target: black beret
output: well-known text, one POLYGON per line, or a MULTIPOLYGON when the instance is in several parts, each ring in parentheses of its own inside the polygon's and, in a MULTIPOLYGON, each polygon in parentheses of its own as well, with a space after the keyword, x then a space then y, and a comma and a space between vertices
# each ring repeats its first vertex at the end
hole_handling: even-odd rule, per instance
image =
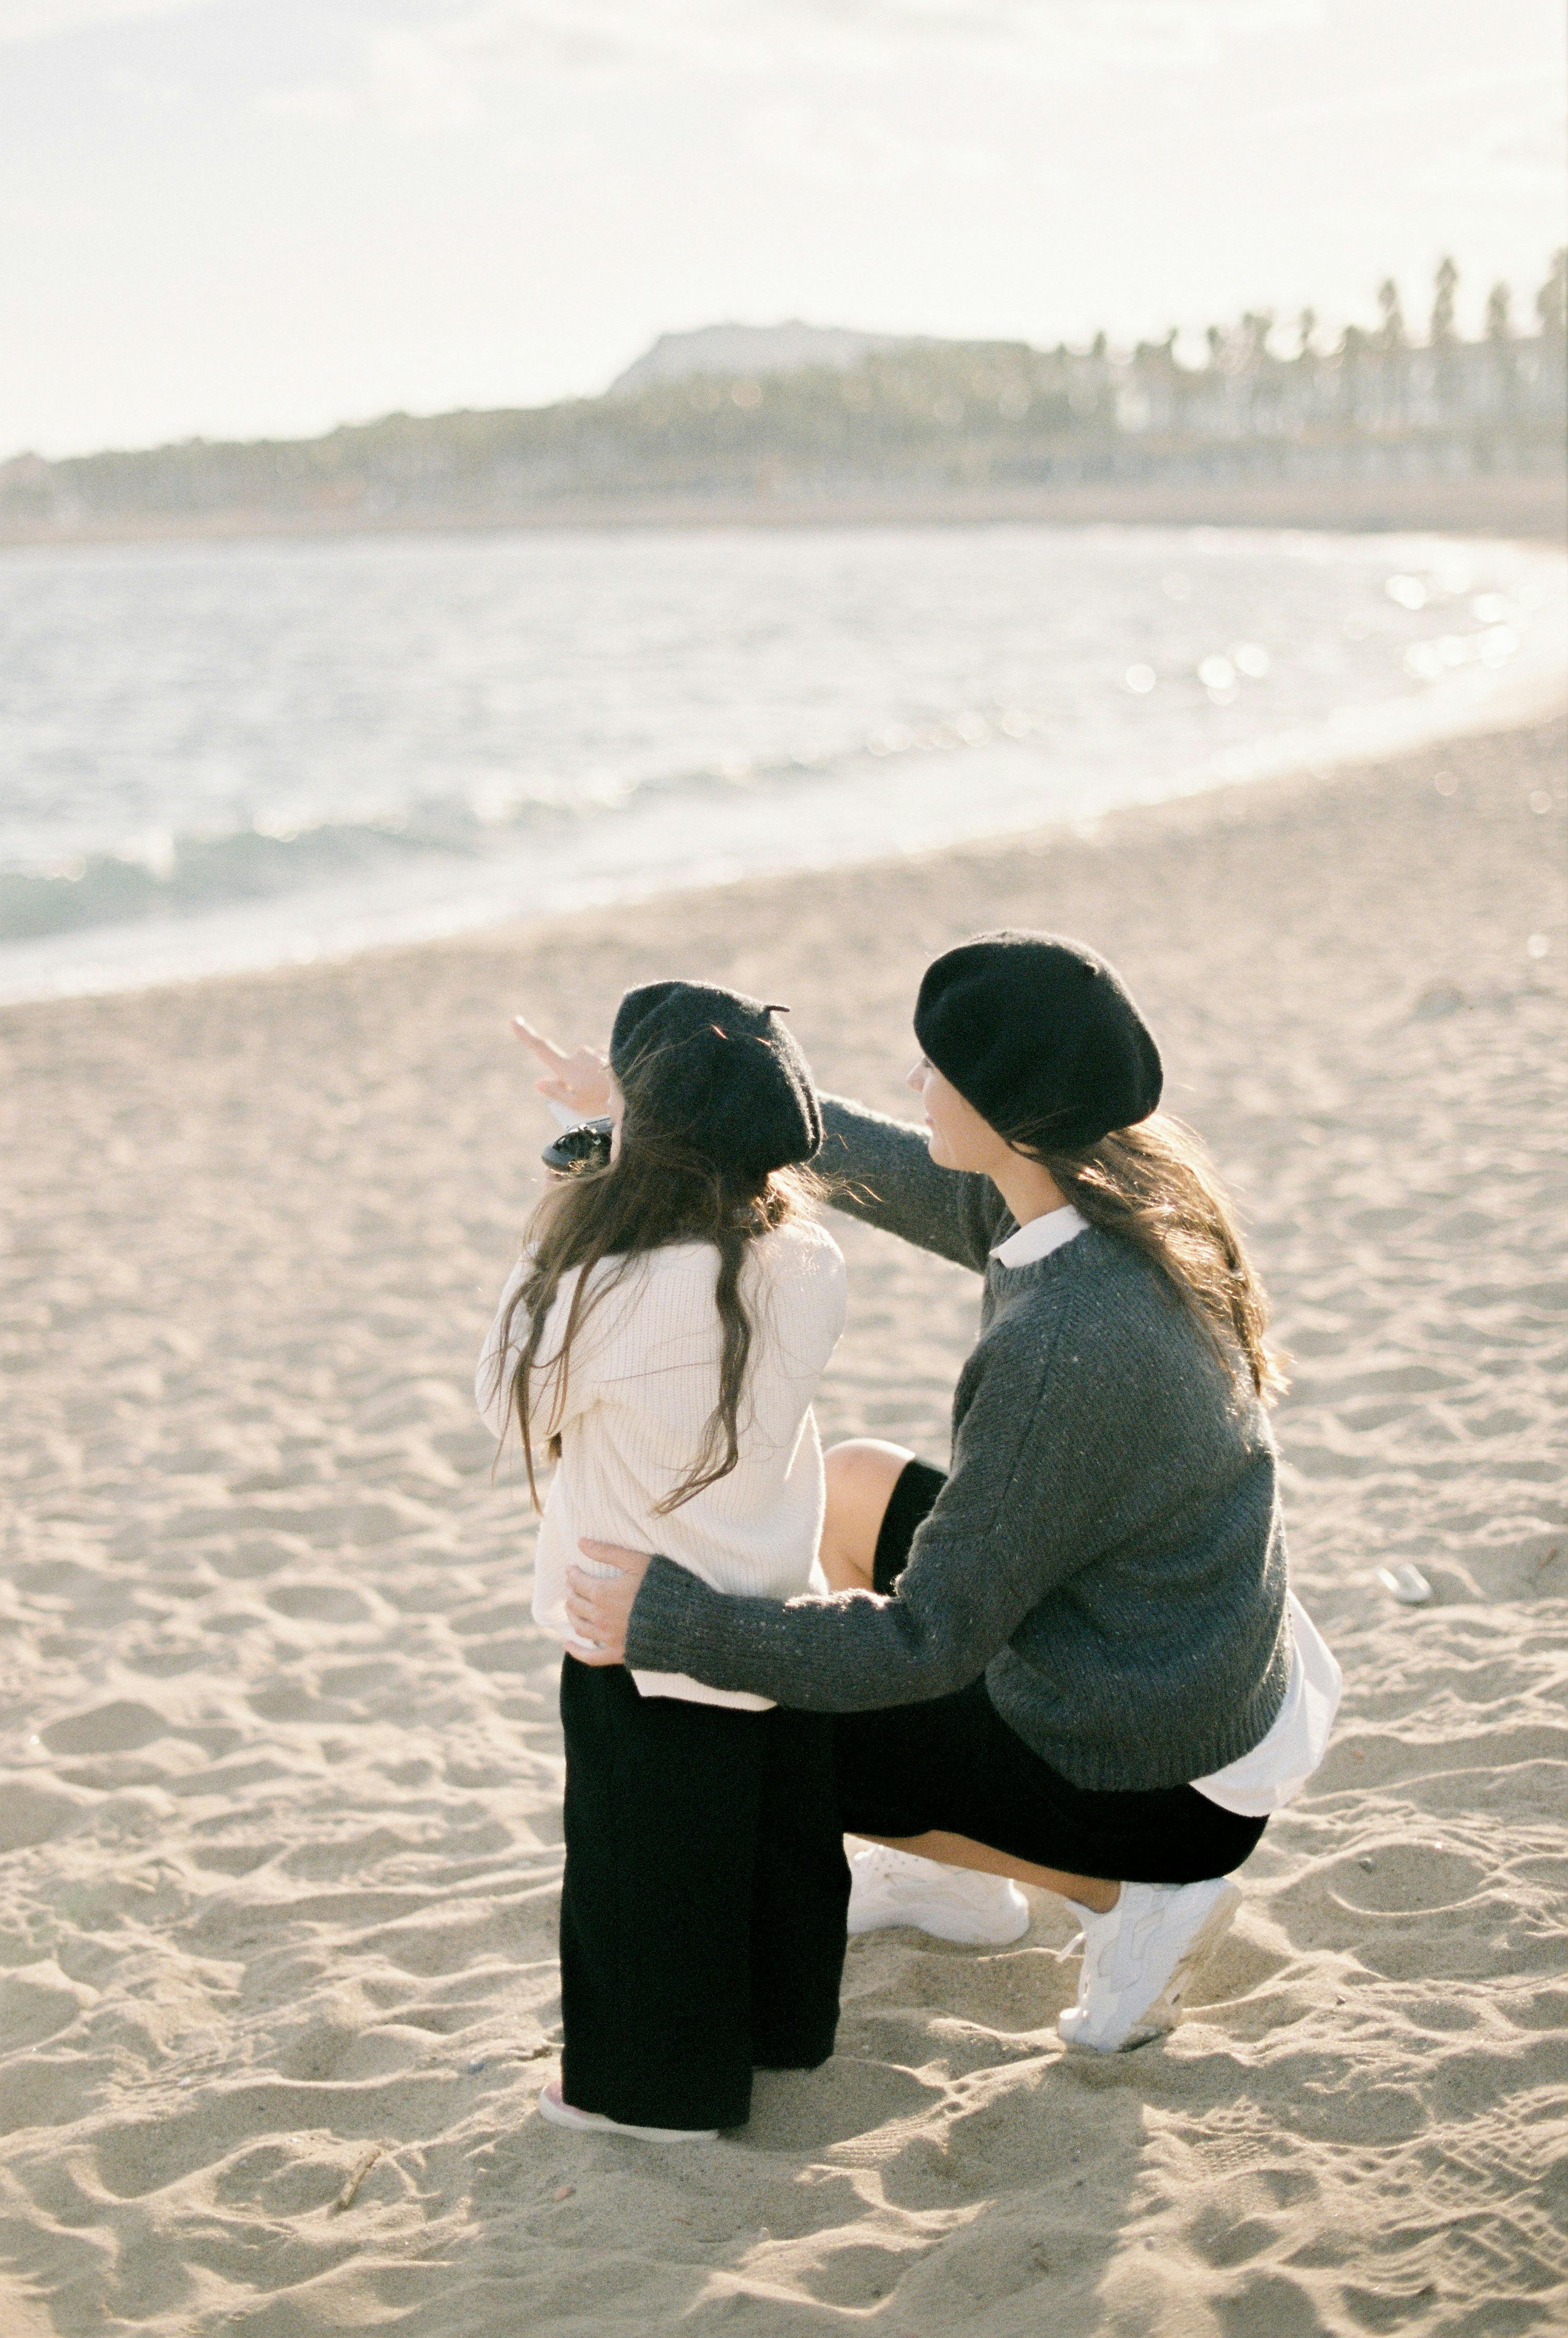
POLYGON ((610 1066, 620 1084, 656 1057, 656 1076, 645 1102, 660 1125, 723 1167, 755 1176, 809 1159, 821 1144, 824 1125, 811 1073, 801 1049, 776 1017, 786 1011, 724 988, 669 979, 630 989, 621 1000, 610 1037, 610 1066))
POLYGON ((924 1054, 994 1128, 1009 1136, 1027 1130, 1033 1141, 1066 1154, 1085 1149, 1111 1132, 1142 1121, 1156 1109, 1161 1094, 1162 1066, 1153 1037, 1113 968, 1084 946, 1055 936, 1005 930, 981 936, 942 955, 926 969, 918 996, 914 1026, 924 1054))

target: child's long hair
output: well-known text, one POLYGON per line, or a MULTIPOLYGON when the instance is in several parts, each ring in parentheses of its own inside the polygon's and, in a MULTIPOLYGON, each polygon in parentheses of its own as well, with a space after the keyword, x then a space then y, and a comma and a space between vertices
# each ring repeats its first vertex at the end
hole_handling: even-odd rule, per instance
MULTIPOLYGON (((540 1202, 525 1232, 529 1267, 506 1311, 497 1341, 496 1390, 506 1372, 514 1322, 524 1312, 529 1324, 511 1372, 509 1410, 518 1422, 531 1498, 539 1508, 534 1443, 530 1423, 533 1377, 537 1368, 550 1390, 550 1414, 558 1420, 564 1410, 573 1343, 593 1315, 644 1253, 677 1243, 710 1243, 720 1254, 714 1297, 723 1334, 717 1402, 687 1472, 656 1509, 666 1515, 734 1470, 739 1459, 739 1415, 755 1331, 740 1286, 749 1243, 800 1215, 818 1190, 809 1172, 796 1168, 751 1174, 720 1165, 661 1125, 658 1109, 659 1058, 655 1052, 628 1067, 623 1090, 625 1107, 619 1156, 607 1166, 577 1174, 553 1185, 540 1202), (542 1367, 535 1364, 544 1328, 564 1276, 580 1268, 557 1351, 542 1367), (606 1275, 595 1274, 599 1262, 611 1256, 620 1261, 606 1275)), ((548 1435, 549 1457, 560 1455, 559 1435, 548 1435)))
POLYGON ((1269 1404, 1289 1385, 1282 1359, 1266 1337, 1270 1311, 1265 1291, 1247 1252, 1232 1203, 1215 1166, 1195 1133, 1171 1115, 1157 1113, 1140 1124, 1113 1133, 1080 1153, 1053 1151, 1045 1128, 1022 1125, 1003 1132, 1014 1144, 1043 1164, 1068 1200, 1091 1223, 1118 1236, 1159 1267, 1233 1380, 1269 1404))

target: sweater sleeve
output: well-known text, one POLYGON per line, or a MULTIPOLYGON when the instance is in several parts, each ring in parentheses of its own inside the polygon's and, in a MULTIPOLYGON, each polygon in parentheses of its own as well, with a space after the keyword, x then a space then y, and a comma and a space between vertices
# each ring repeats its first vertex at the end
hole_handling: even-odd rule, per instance
POLYGON ((924 1131, 838 1097, 822 1097, 826 1137, 815 1165, 834 1184, 834 1207, 941 1256, 983 1272, 991 1248, 1012 1222, 1001 1194, 987 1177, 942 1168, 932 1162, 924 1131))
POLYGON ((961 1689, 981 1675, 1045 1594, 1100 1553, 1112 1436, 1095 1427, 1100 1378, 1077 1351, 1069 1308, 1042 1342, 1039 1324, 988 1336, 967 1367, 958 1396, 965 1410, 948 1482, 916 1537, 892 1596, 862 1592, 802 1596, 787 1602, 718 1595, 667 1558, 656 1556, 638 1592, 627 1636, 627 1662, 640 1668, 683 1671, 715 1687, 751 1690, 799 1709, 848 1712, 926 1700, 961 1689))

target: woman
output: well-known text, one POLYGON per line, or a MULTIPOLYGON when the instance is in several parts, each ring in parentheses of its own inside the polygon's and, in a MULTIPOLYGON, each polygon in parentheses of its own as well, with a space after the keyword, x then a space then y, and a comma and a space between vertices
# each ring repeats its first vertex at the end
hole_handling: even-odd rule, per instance
POLYGON ((835 1714, 841 1815, 851 1831, 952 1863, 1044 1885, 1076 1904, 1086 1943, 1077 1999, 1059 2023, 1068 2042, 1107 2051, 1137 2045, 1171 2027, 1191 1974, 1240 1902, 1230 1876, 1321 1757, 1338 1690, 1338 1668, 1288 1591, 1275 1458, 1264 1407, 1281 1382, 1265 1341, 1266 1304, 1219 1181, 1192 1137, 1157 1112, 1163 1076, 1152 1036, 1112 968, 1079 944, 1006 931, 946 952, 926 973, 914 1017, 923 1057, 913 1074, 929 1135, 828 1098, 824 1162, 852 1213, 985 1273, 981 1335, 955 1394, 953 1467, 946 1477, 888 1448, 863 1445, 833 1456, 823 1557, 835 1589, 783 1602, 719 1596, 667 1557, 584 1539, 583 1553, 619 1570, 610 1581, 571 1571, 568 1614, 603 1663, 681 1664, 705 1682, 766 1692, 796 1709, 835 1714))
POLYGON ((583 1530, 652 1537, 710 1586, 785 1598, 809 1582, 823 1515, 823 1464, 810 1402, 845 1320, 845 1271, 838 1246, 813 1216, 799 1166, 818 1150, 823 1126, 808 1066, 770 1006, 712 987, 663 981, 627 992, 611 1036, 611 1158, 554 1184, 538 1208, 481 1359, 475 1393, 496 1433, 517 1429, 531 1491, 545 1449, 556 1459, 535 1553, 534 1615, 567 1645, 560 1681, 566 1769, 562 1941, 563 2075, 541 2097, 546 2119, 665 2141, 702 2141, 747 2119, 754 2066, 814 2068, 833 2050, 848 1886, 833 1788, 831 1725, 822 1717, 777 1709, 765 1693, 708 1686, 677 1666, 607 1670, 579 1661, 564 1606, 566 1569, 583 1530))

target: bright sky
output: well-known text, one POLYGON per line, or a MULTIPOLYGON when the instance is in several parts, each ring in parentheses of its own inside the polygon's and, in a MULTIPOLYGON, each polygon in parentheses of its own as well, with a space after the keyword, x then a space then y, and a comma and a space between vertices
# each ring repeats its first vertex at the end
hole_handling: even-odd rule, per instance
POLYGON ((0 456, 206 437, 300 434, 386 411, 530 404, 599 388, 661 331, 724 319, 815 322, 1041 341, 1152 335, 1262 307, 1371 319, 1377 281, 1395 272, 1413 319, 1425 319, 1432 265, 1448 249, 1459 259, 1466 324, 1496 276, 1513 280, 1524 317, 1563 225, 1565 34, 1561 0, 0 0, 0 456))

